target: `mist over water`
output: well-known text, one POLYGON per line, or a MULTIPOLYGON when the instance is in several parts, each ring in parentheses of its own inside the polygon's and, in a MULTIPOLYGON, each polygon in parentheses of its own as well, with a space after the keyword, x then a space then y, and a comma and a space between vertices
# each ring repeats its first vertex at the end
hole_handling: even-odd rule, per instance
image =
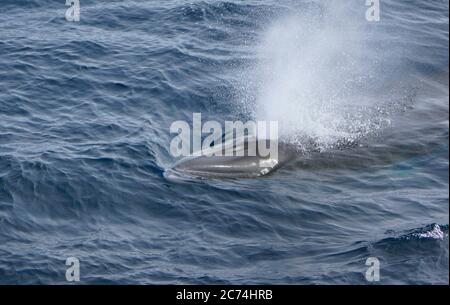
POLYGON ((390 124, 391 116, 403 107, 406 101, 411 103, 413 85, 409 85, 409 90, 398 90, 402 80, 396 79, 396 90, 391 91, 389 80, 392 75, 386 74, 386 70, 393 70, 399 65, 395 63, 395 55, 373 44, 378 38, 376 22, 370 23, 365 18, 365 6, 359 5, 352 1, 324 1, 308 3, 295 7, 269 24, 262 32, 256 50, 258 61, 247 73, 247 80, 251 78, 256 85, 252 89, 256 101, 253 114, 257 120, 274 120, 279 122, 281 139, 298 145, 300 149, 307 150, 312 148, 307 146, 312 143, 315 149, 323 150, 344 144, 354 144, 360 139, 373 134, 390 124))

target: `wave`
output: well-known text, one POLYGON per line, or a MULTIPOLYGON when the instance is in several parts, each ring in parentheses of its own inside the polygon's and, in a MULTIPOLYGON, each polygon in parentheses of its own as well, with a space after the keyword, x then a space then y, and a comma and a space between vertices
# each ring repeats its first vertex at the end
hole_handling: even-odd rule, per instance
POLYGON ((429 225, 422 227, 400 232, 388 231, 387 234, 393 235, 392 239, 399 240, 416 240, 427 239, 444 240, 444 238, 448 238, 448 234, 449 226, 447 225, 441 225, 434 223, 429 225))

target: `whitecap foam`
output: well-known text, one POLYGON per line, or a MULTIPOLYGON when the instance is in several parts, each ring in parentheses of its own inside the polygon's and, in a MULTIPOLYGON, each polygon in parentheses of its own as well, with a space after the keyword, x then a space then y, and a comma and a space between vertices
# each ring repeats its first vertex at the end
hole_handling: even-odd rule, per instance
POLYGON ((442 240, 444 239, 444 232, 443 232, 438 224, 434 224, 431 230, 414 234, 414 236, 418 237, 419 238, 428 238, 442 240))

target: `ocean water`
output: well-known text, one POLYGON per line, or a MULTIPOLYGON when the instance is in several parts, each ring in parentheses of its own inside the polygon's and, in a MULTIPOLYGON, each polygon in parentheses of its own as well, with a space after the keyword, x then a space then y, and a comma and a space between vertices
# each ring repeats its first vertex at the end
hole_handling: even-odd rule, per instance
POLYGON ((222 1, 143 0, 105 1, 81 0, 81 21, 67 22, 65 0, 0 0, 0 284, 66 284, 66 258, 79 258, 81 284, 373 284, 365 279, 367 258, 378 258, 380 266, 380 284, 448 284, 449 280, 449 169, 448 0, 381 0, 380 22, 367 21, 365 0, 339 1, 274 0, 222 1), (298 147, 298 158, 270 175, 254 179, 173 179, 164 174, 178 160, 170 154, 170 123, 179 120, 192 121, 192 112, 200 112, 205 120, 278 119, 282 140, 298 147))

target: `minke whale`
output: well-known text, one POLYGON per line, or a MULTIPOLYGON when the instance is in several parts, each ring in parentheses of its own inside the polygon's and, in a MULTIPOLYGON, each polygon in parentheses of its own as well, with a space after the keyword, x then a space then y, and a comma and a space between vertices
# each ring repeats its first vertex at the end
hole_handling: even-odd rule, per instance
POLYGON ((209 178, 253 178, 263 176, 273 172, 284 164, 295 158, 296 152, 294 148, 286 144, 277 141, 277 154, 263 154, 260 147, 267 147, 274 144, 274 141, 252 137, 243 141, 233 141, 233 143, 226 143, 217 147, 213 146, 183 158, 177 162, 170 168, 169 172, 178 176, 189 176, 209 178), (224 155, 227 150, 234 152, 232 155, 224 155))

